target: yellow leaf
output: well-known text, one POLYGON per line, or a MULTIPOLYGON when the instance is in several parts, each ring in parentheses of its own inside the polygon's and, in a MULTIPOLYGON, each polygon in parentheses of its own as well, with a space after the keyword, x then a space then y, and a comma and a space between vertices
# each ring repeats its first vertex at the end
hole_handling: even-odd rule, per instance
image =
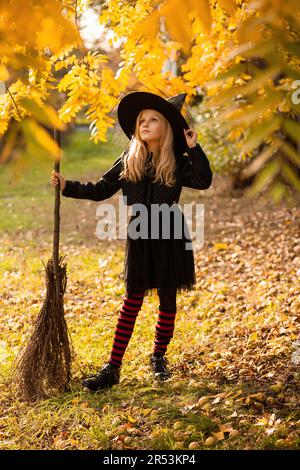
POLYGON ((184 2, 181 0, 167 0, 160 9, 154 9, 152 13, 142 22, 136 27, 136 32, 139 34, 144 35, 153 40, 159 31, 160 24, 160 20, 163 16, 168 31, 172 39, 182 44, 184 52, 186 53, 190 50, 192 34, 192 24, 190 18, 192 18, 192 13, 196 13, 204 28, 208 33, 211 25, 211 16, 209 0, 185 0, 184 2))
POLYGON ((269 137, 281 127, 281 121, 280 116, 274 116, 273 118, 265 122, 265 121, 258 125, 248 134, 247 139, 245 143, 244 150, 250 150, 257 147, 265 140, 269 137))
POLYGON ((259 393, 249 395, 249 398, 252 398, 260 402, 264 402, 264 401, 266 397, 264 393, 262 392, 257 392, 259 393))
POLYGON ((244 95, 249 95, 255 92, 269 81, 279 69, 277 65, 273 65, 265 70, 255 73, 254 79, 248 82, 244 85, 236 86, 221 91, 210 100, 210 105, 214 106, 218 106, 227 103, 231 100, 236 98, 240 94, 244 95))
POLYGON ((57 159, 60 157, 60 149, 56 142, 51 138, 48 132, 31 119, 25 119, 22 123, 22 127, 26 136, 29 141, 33 141, 44 149, 57 159))
POLYGON ((15 144, 16 138, 18 131, 18 123, 14 123, 6 135, 6 141, 0 153, 0 164, 4 163, 10 158, 12 150, 15 144))
POLYGON ((209 363, 205 366, 210 369, 211 368, 213 368, 217 366, 218 365, 218 361, 213 361, 209 363))
POLYGON ((74 439, 70 438, 72 439, 69 439, 69 441, 72 446, 76 446, 78 444, 78 440, 74 439))
POLYGON ((7 81, 9 78, 9 73, 6 67, 4 66, 6 65, 0 64, 0 80, 3 81, 7 81))
POLYGON ((228 248, 228 245, 225 243, 214 243, 214 245, 213 245, 216 250, 219 251, 224 250, 228 248))
POLYGON ((240 136, 242 133, 241 129, 237 128, 234 129, 230 132, 228 133, 227 138, 227 139, 232 141, 233 140, 237 140, 240 136))
POLYGON ((214 437, 212 436, 210 436, 205 440, 204 445, 208 447, 213 446, 216 441, 214 437))
POLYGON ((232 396, 232 399, 234 399, 238 397, 239 395, 243 394, 243 392, 240 388, 240 390, 238 390, 238 392, 232 396))
POLYGON ((245 80, 250 80, 252 78, 249 74, 243 73, 242 72, 241 77, 245 80))
POLYGON ((223 432, 221 431, 219 432, 212 433, 212 435, 217 441, 224 440, 225 437, 223 432))
POLYGON ((204 397, 200 397, 198 401, 198 405, 201 406, 202 406, 207 403, 209 402, 209 397, 207 396, 202 396, 204 397))
POLYGON ((266 166, 257 174, 255 179, 250 188, 247 188, 246 192, 247 196, 252 194, 252 195, 257 193, 261 191, 274 179, 276 174, 280 171, 280 163, 278 159, 274 160, 273 160, 266 166))
POLYGON ((222 8, 232 14, 234 11, 236 7, 235 2, 232 0, 218 0, 218 2, 222 8))
POLYGON ((235 58, 235 63, 241 63, 239 62, 246 60, 241 56, 237 55, 235 58))
POLYGON ((128 415, 127 418, 128 421, 132 423, 135 423, 136 421, 137 420, 130 415, 128 415))
POLYGON ((78 404, 80 402, 80 398, 77 397, 73 399, 72 398, 71 403, 75 404, 78 404))
POLYGON ((52 127, 56 129, 63 130, 65 129, 65 126, 60 120, 54 109, 49 106, 41 106, 34 101, 27 98, 23 98, 19 103, 27 110, 40 122, 46 126, 52 128, 52 127))
POLYGON ((85 401, 80 404, 80 408, 87 409, 85 408, 89 408, 89 403, 85 401))
POLYGON ((253 332, 252 335, 251 333, 248 339, 248 342, 257 341, 258 337, 258 333, 257 332, 253 332))

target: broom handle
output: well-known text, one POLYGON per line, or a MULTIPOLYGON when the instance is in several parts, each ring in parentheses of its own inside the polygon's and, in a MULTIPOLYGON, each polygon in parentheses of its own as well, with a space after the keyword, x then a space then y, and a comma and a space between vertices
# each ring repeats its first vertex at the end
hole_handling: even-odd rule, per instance
MULTIPOLYGON (((54 217, 54 222, 53 245, 53 254, 54 274, 56 289, 57 302, 59 299, 60 282, 59 277, 59 271, 58 267, 59 263, 59 246, 60 224, 60 180, 55 187, 55 194, 54 217)), ((54 129, 54 139, 61 150, 61 135, 60 130, 54 129)), ((60 158, 55 161, 54 166, 54 170, 59 173, 60 171, 60 158)))

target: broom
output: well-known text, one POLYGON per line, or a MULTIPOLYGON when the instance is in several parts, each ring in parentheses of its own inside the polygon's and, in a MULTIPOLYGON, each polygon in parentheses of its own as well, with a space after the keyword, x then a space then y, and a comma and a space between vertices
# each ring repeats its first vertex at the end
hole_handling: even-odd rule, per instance
MULTIPOLYGON (((45 268, 46 295, 39 313, 32 327, 32 332, 28 341, 23 345, 12 369, 11 379, 18 387, 19 394, 28 402, 47 397, 53 392, 67 391, 71 377, 71 368, 74 357, 74 351, 64 315, 63 298, 67 284, 66 263, 63 262, 65 256, 59 256, 60 204, 60 183, 55 188, 53 254, 46 264, 42 261, 45 268)), ((54 139, 61 149, 60 131, 54 129, 54 139)), ((60 163, 60 158, 54 162, 54 170, 59 173, 60 163)))

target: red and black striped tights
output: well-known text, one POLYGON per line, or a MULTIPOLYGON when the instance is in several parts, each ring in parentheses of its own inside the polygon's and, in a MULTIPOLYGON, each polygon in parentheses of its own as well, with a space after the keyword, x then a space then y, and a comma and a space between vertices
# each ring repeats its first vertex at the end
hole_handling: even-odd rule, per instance
MULTIPOLYGON (((144 290, 139 290, 129 291, 127 290, 123 299, 123 303, 121 307, 115 331, 114 339, 109 361, 110 363, 120 367, 122 364, 122 360, 133 331, 137 316, 142 306, 144 298, 144 290)), ((157 288, 159 299, 158 317, 155 329, 155 340, 153 354, 163 356, 166 352, 169 343, 173 335, 176 312, 176 288, 162 288, 157 288)))

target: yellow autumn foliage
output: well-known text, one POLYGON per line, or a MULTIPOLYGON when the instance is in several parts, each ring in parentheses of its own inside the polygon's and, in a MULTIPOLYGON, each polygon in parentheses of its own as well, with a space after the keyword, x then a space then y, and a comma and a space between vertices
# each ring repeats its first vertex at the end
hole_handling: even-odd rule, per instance
MULTIPOLYGON (((300 126, 297 121, 300 106, 295 98, 295 81, 300 79, 300 53, 299 49, 300 19, 298 2, 294 0, 261 0, 255 3, 241 0, 158 0, 111 0, 102 4, 98 23, 120 40, 118 69, 109 61, 109 50, 86 47, 80 35, 80 16, 91 7, 89 0, 15 0, 11 2, 0 2, 0 80, 4 86, 0 87, 0 136, 6 133, 18 122, 18 130, 28 135, 28 118, 35 120, 37 125, 45 124, 42 119, 52 116, 53 127, 71 123, 82 111, 90 124, 91 138, 95 143, 106 140, 107 129, 114 125, 115 119, 111 114, 124 93, 134 90, 146 90, 167 97, 183 92, 187 93, 187 105, 200 93, 204 98, 200 113, 210 113, 213 125, 223 126, 227 140, 240 149, 239 161, 257 157, 254 167, 258 177, 253 187, 260 190, 269 184, 271 192, 283 197, 287 195, 286 183, 298 189, 300 182, 297 171, 300 167, 300 159, 297 149, 300 126), (262 159, 258 156, 275 138, 278 142, 262 159), (60 104, 54 104, 53 98, 59 92, 64 98, 60 104), (272 161, 280 157, 285 161, 285 165, 277 165, 272 161), (30 99, 35 105, 26 107, 24 99, 30 99)), ((53 156, 58 155, 50 141, 42 143, 53 156)), ((182 113, 189 118, 188 107, 184 105, 182 113)), ((35 145, 41 143, 41 131, 35 145)))

